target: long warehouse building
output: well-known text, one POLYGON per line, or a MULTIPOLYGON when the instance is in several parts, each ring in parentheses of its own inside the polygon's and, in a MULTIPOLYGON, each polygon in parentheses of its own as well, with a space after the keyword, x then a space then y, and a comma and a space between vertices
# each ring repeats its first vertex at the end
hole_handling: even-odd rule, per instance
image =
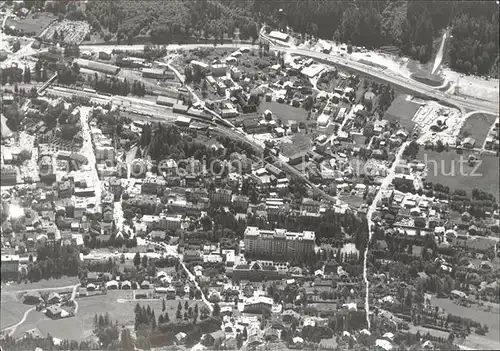
POLYGON ((75 59, 74 62, 76 62, 80 67, 112 75, 116 75, 119 71, 120 67, 113 65, 94 61, 83 59, 75 59))

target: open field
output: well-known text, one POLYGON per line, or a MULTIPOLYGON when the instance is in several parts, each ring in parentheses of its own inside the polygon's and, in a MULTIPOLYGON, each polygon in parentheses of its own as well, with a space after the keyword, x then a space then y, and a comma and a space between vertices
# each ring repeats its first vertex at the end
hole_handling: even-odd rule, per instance
POLYGON ((410 132, 414 129, 415 124, 412 119, 420 107, 420 105, 410 101, 406 101, 406 95, 399 94, 394 100, 389 108, 384 115, 384 119, 386 119, 390 122, 399 122, 400 126, 405 128, 405 129, 410 132))
MULTIPOLYGON (((144 300, 128 301, 121 303, 116 302, 118 298, 126 299, 131 297, 132 291, 125 291, 121 290, 113 291, 108 290, 108 294, 81 298, 77 299, 79 305, 79 309, 76 317, 81 323, 86 332, 92 330, 93 324, 93 319, 95 314, 102 314, 108 312, 112 321, 117 319, 120 325, 129 325, 134 323, 134 309, 137 303, 145 306, 149 305, 155 312, 157 318, 162 312, 162 304, 161 300, 153 301, 144 300)), ((166 312, 168 312, 171 320, 175 318, 178 303, 181 302, 183 307, 185 302, 188 301, 189 306, 193 306, 197 303, 199 309, 205 305, 201 302, 188 300, 166 300, 166 312)))
POLYGON ((26 33, 36 33, 38 36, 42 31, 45 28, 52 22, 58 18, 51 13, 45 12, 47 13, 35 14, 36 15, 30 14, 24 19, 18 18, 14 19, 10 18, 6 20, 6 26, 14 26, 18 30, 22 31, 26 33))
POLYGON ((1 329, 3 329, 13 325, 19 322, 22 318, 24 313, 28 310, 34 306, 32 306, 23 304, 22 302, 17 300, 14 294, 6 293, 1 294, 1 301, 0 314, 1 318, 0 323, 1 329))
MULTIPOLYGON (((50 319, 40 312, 33 311, 29 313, 25 322, 19 326, 13 336, 20 337, 27 331, 34 328, 38 328, 44 335, 50 334, 54 337, 61 339, 67 339, 80 341, 86 339, 92 334, 94 315, 109 313, 111 320, 117 320, 120 326, 133 325, 135 319, 134 310, 137 303, 142 306, 150 306, 154 311, 157 318, 162 312, 162 304, 161 300, 154 301, 146 300, 127 301, 119 303, 117 299, 126 299, 132 297, 132 291, 125 291, 119 290, 115 291, 109 290, 107 295, 99 295, 88 297, 83 297, 76 300, 79 306, 78 312, 76 316, 63 319, 55 320, 50 319)), ((175 319, 178 303, 181 302, 184 311, 184 305, 187 300, 189 306, 194 308, 194 304, 198 304, 199 310, 204 306, 203 302, 182 299, 178 300, 166 300, 166 312, 168 312, 171 320, 175 319)), ((16 323, 23 317, 21 312, 19 318, 8 317, 12 320, 11 325, 16 323)), ((2 300, 2 326, 3 328, 4 308, 2 300)), ((8 305, 10 310, 17 305, 8 305)), ((26 309, 23 312, 31 307, 26 305, 26 309)))
POLYGON ((258 109, 259 114, 263 114, 265 110, 271 110, 276 118, 281 120, 283 124, 286 124, 289 120, 293 120, 299 123, 307 120, 307 111, 300 107, 295 107, 285 104, 274 102, 270 102, 262 101, 258 109))
POLYGON ((496 116, 489 114, 476 113, 478 114, 473 114, 467 118, 461 129, 460 134, 462 137, 466 137, 471 136, 476 140, 476 147, 482 147, 490 129, 493 123, 495 122, 496 116))
POLYGON ((500 320, 498 314, 491 312, 487 312, 475 309, 457 305, 449 299, 440 299, 433 297, 431 301, 432 305, 438 306, 445 310, 449 313, 474 320, 484 325, 485 323, 488 327, 489 331, 484 337, 493 341, 499 343, 500 339, 500 320))
POLYGON ((467 161, 471 152, 464 151, 461 155, 457 154, 455 150, 438 153, 437 151, 425 150, 421 147, 417 158, 427 162, 428 171, 426 180, 448 186, 453 190, 458 189, 464 189, 469 195, 474 188, 493 194, 497 198, 499 191, 498 178, 499 158, 493 155, 483 154, 480 158, 481 164, 475 169, 476 166, 468 166, 467 161), (463 171, 460 171, 460 160, 464 160, 462 167, 463 171))
POLYGON ((24 284, 26 283, 16 284, 18 283, 4 284, 1 285, 2 292, 7 291, 21 291, 41 289, 46 289, 62 287, 78 284, 79 282, 78 278, 74 277, 65 277, 58 279, 42 280, 37 282, 24 284))

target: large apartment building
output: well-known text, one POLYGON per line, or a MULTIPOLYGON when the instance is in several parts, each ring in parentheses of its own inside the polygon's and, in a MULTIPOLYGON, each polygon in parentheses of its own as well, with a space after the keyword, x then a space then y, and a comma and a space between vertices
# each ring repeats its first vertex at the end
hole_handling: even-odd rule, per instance
POLYGON ((261 230, 256 227, 247 227, 244 234, 245 253, 251 256, 258 256, 259 258, 273 260, 284 260, 305 259, 314 256, 315 238, 315 233, 311 231, 306 231, 298 233, 288 231, 284 229, 266 230, 261 230))
POLYGON ((2 253, 1 258, 1 280, 3 281, 12 280, 16 280, 18 275, 19 264, 20 260, 19 255, 3 255, 2 253))

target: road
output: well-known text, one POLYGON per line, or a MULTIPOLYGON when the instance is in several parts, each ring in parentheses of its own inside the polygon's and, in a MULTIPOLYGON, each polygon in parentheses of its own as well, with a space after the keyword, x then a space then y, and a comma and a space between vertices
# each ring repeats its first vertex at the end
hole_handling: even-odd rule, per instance
MULTIPOLYGON (((75 316, 79 306, 75 299, 77 289, 81 284, 77 284, 75 285, 66 286, 60 287, 55 287, 35 289, 26 289, 18 290, 18 292, 44 291, 48 291, 65 290, 72 289, 72 292, 70 300, 73 300, 75 303, 75 316)), ((36 309, 36 307, 32 307, 26 311, 23 315, 22 319, 17 323, 11 326, 2 329, 2 332, 10 330, 8 336, 12 336, 20 325, 22 325, 26 320, 30 312, 36 309)), ((17 292, 13 291, 11 292, 17 292)))
POLYGON ((18 326, 22 325, 26 320, 29 313, 36 309, 35 308, 34 306, 25 312, 21 320, 17 323, 9 327, 2 329, 2 332, 9 330, 10 330, 8 336, 12 336, 15 332, 16 331, 18 326))
POLYGON ((372 236, 372 224, 373 226, 372 218, 373 214, 376 210, 377 204, 381 199, 382 191, 386 188, 392 183, 395 173, 396 167, 400 161, 405 148, 411 141, 407 141, 400 147, 393 163, 382 183, 372 203, 369 207, 367 213, 367 220, 369 233, 369 237, 367 246, 364 253, 364 258, 363 277, 364 279, 366 292, 365 293, 365 306, 366 316, 368 327, 367 329, 370 330, 371 325, 369 315, 369 283, 367 275, 367 258, 368 254, 369 246, 372 236))
POLYGON ((80 284, 76 284, 73 288, 70 300, 74 302, 75 306, 74 314, 76 315, 78 311, 79 306, 77 301, 76 300, 76 296, 77 290, 80 286, 80 284))
POLYGON ((202 301, 206 304, 211 313, 213 311, 213 307, 206 297, 203 291, 196 280, 196 278, 189 270, 182 261, 182 257, 178 254, 176 246, 170 246, 162 242, 160 243, 151 241, 146 239, 146 243, 151 244, 161 249, 166 251, 167 255, 173 256, 178 258, 181 265, 187 274, 189 279, 201 293, 201 297, 202 301))
POLYGON ((11 13, 10 7, 9 9, 7 9, 2 22, 2 34, 5 28, 7 19, 10 17, 11 13))

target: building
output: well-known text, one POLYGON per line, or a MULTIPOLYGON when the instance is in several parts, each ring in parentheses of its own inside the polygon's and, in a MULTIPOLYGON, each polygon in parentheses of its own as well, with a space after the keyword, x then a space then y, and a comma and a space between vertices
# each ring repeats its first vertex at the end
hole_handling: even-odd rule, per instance
POLYGON ((288 34, 277 31, 271 31, 273 32, 269 33, 269 38, 270 36, 273 40, 274 39, 282 41, 286 41, 285 42, 289 40, 289 36, 288 34))
POLYGON ((476 142, 474 138, 470 137, 466 137, 462 143, 462 146, 466 148, 474 148, 476 142))
POLYGON ((237 265, 232 269, 228 269, 227 273, 231 278, 234 281, 248 280, 249 281, 261 281, 280 280, 284 278, 286 272, 279 271, 276 267, 262 264, 256 261, 255 261, 250 264, 243 264, 237 265))
POLYGON ((271 298, 262 296, 258 296, 249 298, 245 301, 244 308, 244 312, 249 313, 255 313, 260 314, 264 312, 266 310, 271 310, 273 304, 273 300, 271 298))
POLYGON ((115 149, 111 146, 96 145, 95 149, 95 153, 96 161, 113 161, 115 156, 115 149))
POLYGON ((4 281, 13 280, 17 280, 18 275, 19 263, 20 260, 19 255, 1 255, 1 280, 4 281))
POLYGON ((3 166, 1 169, 1 180, 0 178, 1 185, 13 185, 17 184, 17 172, 18 174, 17 168, 16 168, 12 166, 3 166))
POLYGON ((151 78, 163 80, 164 79, 173 79, 175 75, 171 72, 169 72, 164 69, 144 68, 142 70, 142 77, 145 78, 151 78))
POLYGON ((232 195, 232 191, 229 189, 217 189, 217 190, 209 192, 209 198, 212 203, 215 203, 225 205, 229 205, 231 202, 232 195))
POLYGON ((249 200, 248 196, 238 195, 233 195, 232 199, 233 207, 237 210, 246 211, 248 207, 249 201, 249 200))
POLYGON ((120 198, 122 192, 122 188, 121 179, 120 179, 116 177, 113 177, 109 179, 109 191, 114 195, 115 201, 120 198))
POLYGON ((215 77, 219 77, 224 76, 227 74, 228 70, 228 66, 225 64, 216 64, 211 66, 211 71, 213 76, 215 77))
POLYGON ((120 69, 120 67, 104 63, 98 62, 82 59, 75 59, 74 62, 75 62, 82 68, 84 68, 100 72, 107 74, 116 75, 120 69))
POLYGON ((320 115, 317 120, 318 126, 322 127, 326 127, 329 123, 330 119, 330 116, 327 114, 324 113, 320 115))
POLYGON ((256 256, 271 260, 284 260, 305 259, 314 255, 315 239, 315 233, 310 231, 305 231, 301 233, 288 232, 284 229, 266 230, 261 230, 256 227, 247 227, 244 234, 245 251, 247 254, 256 256))
POLYGON ((166 182, 162 179, 155 177, 149 177, 145 178, 141 186, 141 193, 144 194, 150 194, 154 195, 161 194, 166 185, 166 182))

